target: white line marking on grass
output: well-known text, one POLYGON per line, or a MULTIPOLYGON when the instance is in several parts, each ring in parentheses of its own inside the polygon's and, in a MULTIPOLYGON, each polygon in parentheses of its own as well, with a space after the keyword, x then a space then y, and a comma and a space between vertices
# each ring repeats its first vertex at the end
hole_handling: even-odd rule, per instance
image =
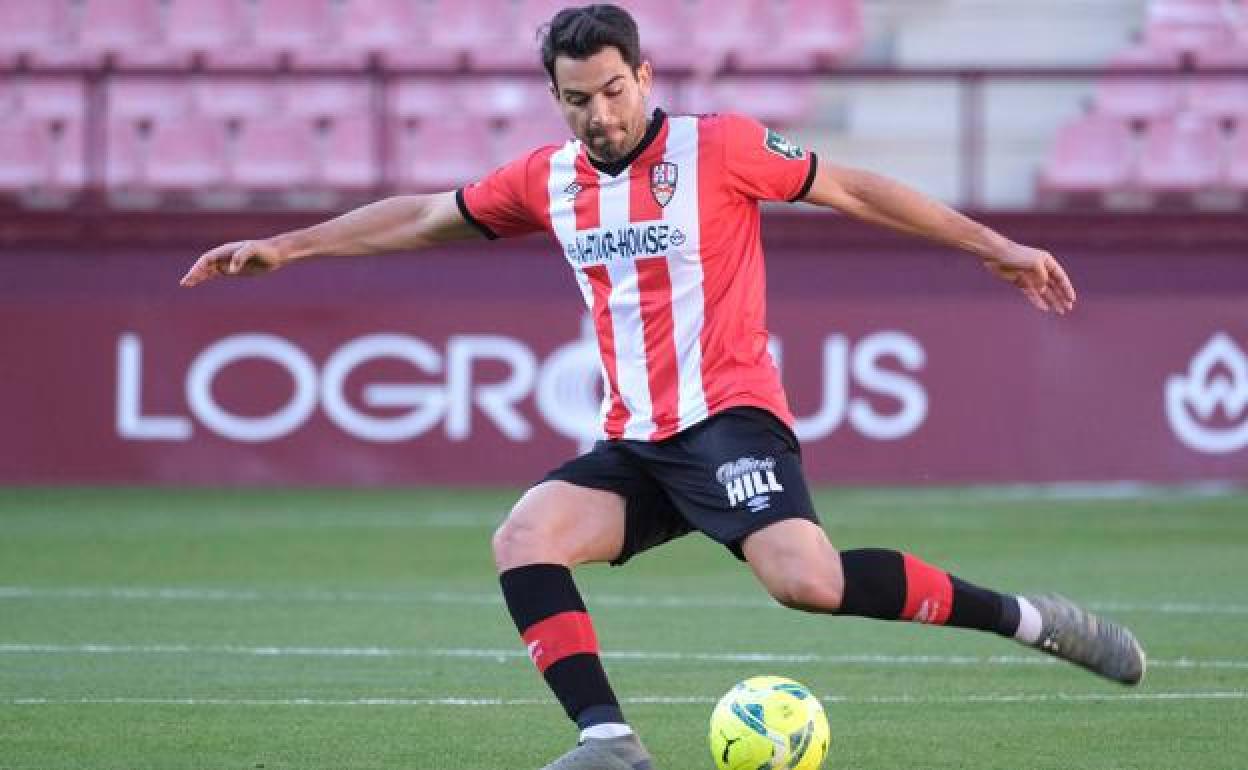
MULTIPOLYGON (((21 706, 112 705, 237 706, 265 706, 378 707, 382 706, 419 707, 545 706, 556 703, 553 699, 531 698, 491 698, 469 697, 326 699, 314 698, 272 698, 266 699, 226 698, 120 697, 91 697, 75 698, 19 697, 0 699, 0 705, 21 706)), ((1194 701, 1248 700, 1248 691, 1179 691, 1172 692, 1114 693, 994 693, 951 696, 900 695, 859 697, 832 695, 819 696, 823 702, 838 704, 904 705, 1007 703, 1194 701)), ((699 696, 656 696, 622 697, 623 705, 709 705, 717 702, 717 697, 699 696)))
MULTIPOLYGON (((251 589, 224 589, 157 587, 64 587, 0 586, 0 599, 56 599, 79 600, 244 602, 412 603, 423 604, 503 605, 501 597, 495 593, 451 592, 445 591, 423 592, 347 591, 311 590, 282 592, 251 589)), ((590 605, 668 609, 707 608, 765 608, 784 609, 768 597, 705 596, 640 596, 586 592, 590 605)), ((1091 610, 1103 612, 1175 614, 1180 615, 1248 615, 1248 605, 1214 603, 1093 601, 1086 604, 1091 610)))
MULTIPOLYGON (((161 644, 110 644, 104 643, 52 644, 10 643, 0 645, 0 654, 157 655, 229 655, 263 657, 342 657, 377 658, 432 657, 494 660, 498 662, 529 661, 524 649, 344 647, 266 646, 161 644)), ((1058 660, 1040 655, 1010 655, 988 656, 850 654, 828 655, 809 653, 637 651, 605 651, 602 657, 607 660, 645 662, 707 662, 901 666, 1027 666, 1057 664, 1058 660)), ((1152 668, 1248 670, 1248 660, 1220 659, 1196 659, 1184 657, 1170 660, 1148 660, 1152 668)))

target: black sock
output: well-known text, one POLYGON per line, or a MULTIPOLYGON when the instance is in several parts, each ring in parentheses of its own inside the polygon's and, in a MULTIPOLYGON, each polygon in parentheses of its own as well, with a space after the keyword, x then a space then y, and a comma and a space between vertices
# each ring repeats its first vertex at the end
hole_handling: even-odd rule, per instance
POLYGON ((1016 599, 967 582, 925 563, 911 555, 893 550, 872 548, 849 550, 840 553, 845 585, 839 613, 888 620, 904 620, 997 632, 1004 636, 1013 636, 1019 625, 1019 607, 1016 599))
POLYGON ((598 724, 626 722, 601 663, 596 637, 588 614, 567 567, 553 564, 532 564, 508 570, 500 574, 500 583, 507 606, 533 660, 570 718, 582 729, 598 724))

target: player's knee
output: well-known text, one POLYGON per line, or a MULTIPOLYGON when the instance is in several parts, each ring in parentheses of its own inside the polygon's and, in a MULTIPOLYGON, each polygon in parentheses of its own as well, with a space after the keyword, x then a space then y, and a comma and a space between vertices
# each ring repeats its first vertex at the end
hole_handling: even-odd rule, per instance
POLYGON ((496 565, 500 571, 533 563, 567 563, 555 545, 557 540, 544 518, 524 509, 522 500, 511 512, 494 533, 492 540, 492 549, 496 565))
POLYGON ((842 598, 842 585, 830 576, 802 570, 794 574, 785 575, 768 586, 769 591, 775 600, 786 607, 811 612, 835 612, 840 606, 842 598))
POLYGON ((497 567, 501 570, 532 563, 539 537, 537 529, 531 523, 518 519, 513 515, 508 517, 496 530, 492 539, 492 550, 497 567))

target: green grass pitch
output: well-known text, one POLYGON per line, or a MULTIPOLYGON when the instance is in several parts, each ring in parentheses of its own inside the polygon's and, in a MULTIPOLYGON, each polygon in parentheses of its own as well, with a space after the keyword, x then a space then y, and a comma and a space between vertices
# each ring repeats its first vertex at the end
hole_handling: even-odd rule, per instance
MULTIPOLYGON (((395 768, 501 770, 537 769, 570 746, 575 734, 532 667, 498 598, 489 552, 489 534, 516 494, 515 490, 277 491, 2 489, 0 493, 0 768, 50 770, 395 768)), ((1150 674, 1141 688, 1121 688, 997 638, 969 632, 800 614, 771 605, 745 568, 718 547, 694 535, 642 556, 624 568, 592 567, 578 572, 618 694, 664 770, 711 768, 705 727, 713 701, 735 681, 753 674, 784 674, 808 684, 827 703, 834 739, 827 768, 1245 768, 1248 757, 1248 498, 1164 493, 1105 498, 955 489, 928 491, 823 490, 816 500, 833 541, 845 547, 873 545, 905 548, 967 579, 1008 591, 1059 590, 1133 626, 1150 653, 1150 674)))

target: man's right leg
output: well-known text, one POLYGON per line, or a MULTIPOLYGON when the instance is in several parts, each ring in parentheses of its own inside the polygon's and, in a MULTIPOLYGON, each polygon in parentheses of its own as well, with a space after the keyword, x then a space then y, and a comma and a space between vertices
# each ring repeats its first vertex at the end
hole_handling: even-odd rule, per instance
POLYGON ((583 563, 611 561, 619 556, 624 546, 627 520, 625 499, 617 493, 556 481, 546 481, 530 489, 514 507, 493 538, 493 551, 505 600, 532 659, 569 716, 581 729, 581 744, 546 768, 555 770, 652 770, 650 758, 625 720, 601 663, 597 640, 589 615, 572 579, 571 568, 583 563))

